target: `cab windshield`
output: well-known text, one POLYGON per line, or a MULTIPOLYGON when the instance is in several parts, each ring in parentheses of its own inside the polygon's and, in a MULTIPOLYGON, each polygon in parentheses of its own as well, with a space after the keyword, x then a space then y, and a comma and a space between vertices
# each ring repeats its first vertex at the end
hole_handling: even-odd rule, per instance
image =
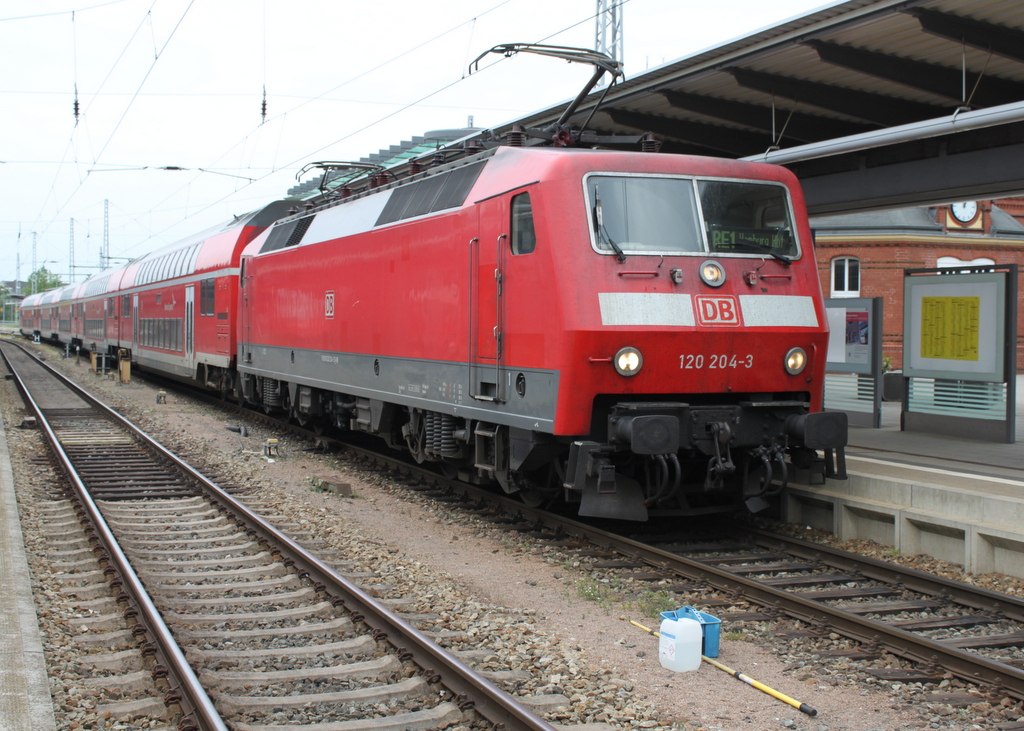
POLYGON ((779 184, 721 180, 699 180, 663 177, 592 175, 587 178, 591 223, 596 247, 599 251, 616 254, 621 259, 630 254, 710 253, 773 257, 785 261, 795 258, 798 254, 786 189, 779 184))

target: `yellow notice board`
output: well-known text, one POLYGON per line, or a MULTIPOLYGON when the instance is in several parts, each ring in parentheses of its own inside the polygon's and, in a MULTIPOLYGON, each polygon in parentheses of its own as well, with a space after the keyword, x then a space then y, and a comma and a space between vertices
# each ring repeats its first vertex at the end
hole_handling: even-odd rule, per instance
POLYGON ((967 361, 979 361, 979 332, 981 305, 981 297, 968 297, 947 296, 943 297, 921 297, 921 323, 920 354, 922 358, 932 358, 967 361))
POLYGON ((921 270, 904 276, 904 376, 915 378, 934 378, 1002 382, 1006 365, 1006 347, 1013 347, 1006 334, 1008 304, 1006 271, 960 273, 935 270, 921 270))

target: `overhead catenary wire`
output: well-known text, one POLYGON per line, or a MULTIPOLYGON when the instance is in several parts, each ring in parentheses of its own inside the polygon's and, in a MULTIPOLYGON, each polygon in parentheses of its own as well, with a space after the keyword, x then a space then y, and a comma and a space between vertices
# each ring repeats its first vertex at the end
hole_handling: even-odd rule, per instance
MULTIPOLYGON (((476 15, 470 21, 464 21, 425 41, 400 53, 385 61, 335 86, 319 95, 306 99, 294 106, 288 111, 293 112, 312 102, 320 100, 325 96, 394 62, 440 39, 468 23, 474 23, 476 19, 494 11, 511 2, 511 0, 503 0, 490 8, 476 15)), ((296 159, 274 169, 271 173, 258 177, 252 182, 257 182, 264 179, 278 169, 291 166, 315 154, 321 150, 349 138, 406 110, 421 103, 425 100, 448 89, 457 81, 444 86, 421 98, 408 104, 403 105, 396 110, 383 116, 376 120, 315 151, 307 153, 296 159)), ((164 228, 160 234, 176 226, 191 217, 197 215, 222 202, 247 185, 243 185, 234 191, 208 205, 178 221, 164 228)), ((214 161, 212 165, 201 169, 208 169, 222 160, 234 148, 246 140, 262 126, 262 122, 256 129, 249 132, 242 139, 214 161)), ((54 216, 54 220, 59 217, 69 201, 77 192, 87 178, 87 174, 68 198, 58 209, 54 216)), ((155 206, 158 207, 171 198, 181 193, 181 191, 190 186, 198 178, 195 177, 155 206)), ((119 126, 136 98, 138 97, 142 84, 140 84, 117 124, 119 126)), ((108 138, 100 152, 94 159, 94 165, 98 162, 103 153, 109 145, 117 128, 117 126, 108 138)), ((155 55, 154 63, 147 72, 147 77, 162 54, 164 49, 162 47, 155 55)), ((176 30, 192 5, 191 2, 174 29, 176 30)), ((130 248, 135 248, 147 242, 143 241, 130 248)), ((288 112, 279 115, 283 121, 288 112)), ((568 29, 563 29, 551 35, 556 35, 568 29)), ((569 26, 569 28, 575 27, 579 23, 569 26)), ((149 17, 148 13, 143 22, 149 17)), ((587 18, 583 23, 591 19, 587 18)), ((49 223, 44 229, 48 229, 49 223)), ((145 83, 145 77, 142 82, 145 83)))
POLYGON ((39 13, 20 16, 15 16, 0 18, 0 22, 27 20, 63 15, 69 12, 76 12, 80 13, 129 1, 127 0, 109 0, 111 1, 72 10, 71 11, 65 10, 56 11, 45 13, 39 13))
POLYGON ((80 111, 78 93, 77 42, 77 29, 75 23, 75 12, 71 11, 71 17, 73 44, 73 65, 74 87, 74 99, 73 104, 74 124, 77 128, 80 116, 80 111))
MULTIPOLYGON (((110 68, 97 90, 86 105, 85 112, 86 116, 96 98, 124 57, 127 51, 150 15, 157 0, 153 1, 119 55, 110 68)), ((44 207, 51 196, 55 197, 57 181, 68 155, 75 147, 76 130, 73 130, 63 154, 63 158, 54 174, 54 179, 42 204, 44 207)), ((63 204, 59 205, 52 218, 46 225, 42 227, 41 235, 45 235, 50 226, 55 222, 70 201, 81 187, 85 179, 79 180, 79 184, 63 204)), ((36 217, 37 220, 43 220, 42 209, 36 217)), ((114 3, 106 3, 95 7, 101 7, 114 3)), ((131 101, 139 95, 137 90, 131 101)))
MULTIPOLYGON (((512 0, 503 0, 499 3, 476 15, 471 20, 463 21, 420 43, 348 79, 320 94, 306 99, 275 117, 271 117, 271 121, 279 118, 283 121, 289 114, 381 69, 394 62, 441 39, 469 23, 475 23, 478 18, 493 12, 505 5, 509 4, 512 0)), ((289 167, 317 154, 321 150, 343 141, 412 107, 452 87, 460 80, 449 83, 417 100, 401 106, 396 110, 383 116, 364 126, 324 146, 280 166, 275 165, 271 172, 257 178, 255 182, 259 182, 281 169, 289 167)), ((165 227, 160 234, 177 226, 189 218, 204 212, 217 205, 247 186, 243 185, 238 189, 229 193, 190 215, 165 227)), ((259 132, 262 123, 229 148, 213 162, 211 166, 216 165, 240 145, 244 144, 252 134, 259 132)), ((195 177, 155 205, 159 207, 168 200, 178 195, 195 181, 195 177)), ((142 241, 130 248, 135 248, 147 242, 142 241)), ((562 29, 548 38, 567 30, 562 29)), ((576 27, 577 23, 568 27, 576 27)))
MULTIPOLYGON (((411 108, 424 105, 426 101, 452 87, 457 81, 442 85, 433 91, 420 97, 354 129, 326 144, 319 146, 316 150, 308 151, 283 164, 278 163, 276 151, 270 172, 253 174, 252 168, 247 168, 238 172, 249 172, 250 176, 243 175, 243 184, 238 186, 231 192, 195 209, 188 210, 191 206, 187 207, 188 213, 176 221, 157 230, 150 239, 137 242, 130 249, 138 249, 154 239, 160 239, 170 230, 193 217, 201 214, 231 198, 250 185, 263 181, 280 169, 292 166, 329 147, 340 143, 411 108)), ((280 131, 275 135, 278 139, 278 148, 286 133, 285 122, 288 114, 309 104, 318 102, 346 85, 371 74, 389 64, 394 63, 423 47, 444 37, 449 33, 470 24, 471 29, 478 18, 509 4, 511 0, 502 0, 486 10, 475 14, 473 18, 458 24, 430 39, 404 50, 364 71, 349 78, 317 95, 303 99, 300 103, 273 116, 268 113, 267 121, 276 120, 280 122, 280 131)), ((262 122, 212 162, 205 165, 191 167, 198 172, 170 195, 149 209, 145 215, 149 216, 155 210, 169 210, 163 207, 169 200, 194 184, 203 173, 198 171, 230 170, 234 168, 219 164, 235 149, 254 134, 262 134, 258 127, 263 126, 262 122)), ((102 161, 134 101, 141 95, 146 79, 144 78, 132 95, 114 130, 106 138, 97 155, 93 157, 92 169, 96 170, 96 165, 103 165, 102 161)), ((82 186, 88 177, 88 172, 77 186, 57 208, 57 213, 53 215, 53 220, 59 218, 82 186)), ((546 35, 542 40, 551 38, 593 20, 593 13, 588 16, 553 33, 546 35)), ((172 33, 162 47, 155 50, 154 64, 160 60, 174 33, 172 33)), ((192 6, 190 2, 175 28, 175 32, 192 6)), ((143 18, 136 32, 151 18, 148 13, 143 18)), ((53 221, 44 226, 44 232, 53 221)), ((40 221, 45 218, 40 214, 40 221)), ((149 71, 153 71, 151 63, 149 71)))
POLYGON ((266 91, 267 71, 267 39, 266 4, 266 0, 263 0, 262 7, 262 36, 263 46, 262 48, 263 74, 261 114, 261 125, 266 122, 267 114, 267 95, 266 91))
MULTIPOLYGON (((333 141, 282 165, 271 172, 258 177, 254 182, 260 182, 281 169, 290 167, 358 134, 415 106, 419 106, 426 100, 443 92, 461 82, 465 78, 461 77, 355 130, 333 141)), ((512 0, 504 0, 485 11, 418 45, 336 86, 320 95, 293 107, 289 112, 297 110, 306 104, 322 98, 328 94, 393 62, 437 40, 469 23, 475 23, 477 19, 509 3, 512 0)), ((179 225, 188 218, 202 213, 223 202, 252 183, 248 183, 212 202, 182 219, 162 229, 158 236, 179 225)), ((592 13, 584 18, 537 40, 536 43, 543 43, 583 24, 594 20, 596 13, 592 13)), ((184 188, 192 184, 193 180, 157 204, 158 206, 180 193, 184 188)), ((499 58, 491 64, 483 67, 480 71, 484 71, 504 62, 507 58, 499 58)), ((619 6, 627 4, 631 0, 620 0, 619 6)), ((146 242, 140 242, 128 250, 136 248, 146 242)), ((242 144, 248 135, 232 147, 242 144)), ((227 152, 213 163, 215 164, 224 158, 227 152)))

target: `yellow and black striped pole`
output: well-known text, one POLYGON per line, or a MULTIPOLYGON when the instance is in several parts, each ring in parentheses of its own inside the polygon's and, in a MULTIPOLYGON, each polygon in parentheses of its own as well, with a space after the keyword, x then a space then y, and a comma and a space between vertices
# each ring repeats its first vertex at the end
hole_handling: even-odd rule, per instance
MULTIPOLYGON (((702 660, 723 671, 743 682, 769 695, 790 705, 811 717, 818 715, 816 709, 782 693, 738 671, 732 669, 702 654, 702 660)), ((630 619, 631 624, 654 636, 660 636, 659 632, 646 627, 630 619)))

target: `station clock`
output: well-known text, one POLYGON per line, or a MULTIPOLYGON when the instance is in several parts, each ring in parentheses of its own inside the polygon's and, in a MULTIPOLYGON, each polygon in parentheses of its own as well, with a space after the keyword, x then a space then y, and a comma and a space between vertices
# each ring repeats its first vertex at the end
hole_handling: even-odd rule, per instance
POLYGON ((965 201, 951 204, 950 209, 951 214, 955 220, 963 224, 967 224, 974 220, 978 211, 978 204, 974 201, 965 201))

